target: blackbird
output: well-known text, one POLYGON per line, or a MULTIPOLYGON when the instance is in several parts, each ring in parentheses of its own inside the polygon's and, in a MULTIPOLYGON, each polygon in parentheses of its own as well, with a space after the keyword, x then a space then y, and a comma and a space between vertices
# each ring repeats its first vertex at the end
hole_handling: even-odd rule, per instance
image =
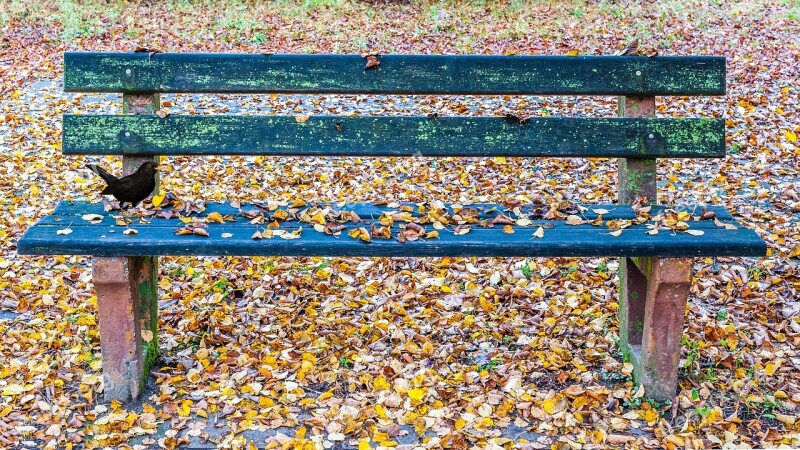
POLYGON ((155 176, 159 168, 155 162, 147 161, 140 166, 134 173, 119 179, 102 168, 94 164, 88 164, 85 166, 105 180, 108 186, 100 193, 103 195, 113 195, 116 199, 120 201, 120 206, 124 208, 124 203, 130 203, 133 208, 152 193, 155 188, 156 184, 155 176))

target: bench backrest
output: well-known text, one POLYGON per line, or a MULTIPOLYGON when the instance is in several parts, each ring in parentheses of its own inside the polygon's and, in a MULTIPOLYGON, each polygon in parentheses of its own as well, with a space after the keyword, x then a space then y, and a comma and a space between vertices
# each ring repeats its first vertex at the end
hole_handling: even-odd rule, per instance
MULTIPOLYGON (((151 96, 150 108, 140 109, 138 115, 65 115, 63 125, 63 152, 69 154, 118 154, 130 156, 236 154, 240 155, 493 156, 613 157, 646 160, 671 157, 696 158, 722 157, 725 153, 724 120, 719 118, 587 117, 540 117, 338 116, 304 116, 156 115, 159 93, 266 93, 481 95, 624 95, 634 105, 660 95, 724 95, 726 90, 725 57, 486 56, 378 55, 379 66, 365 70, 365 59, 357 55, 284 55, 129 53, 65 53, 64 89, 73 92, 121 92, 128 98, 151 96)), ((634 115, 654 115, 654 110, 634 115)))

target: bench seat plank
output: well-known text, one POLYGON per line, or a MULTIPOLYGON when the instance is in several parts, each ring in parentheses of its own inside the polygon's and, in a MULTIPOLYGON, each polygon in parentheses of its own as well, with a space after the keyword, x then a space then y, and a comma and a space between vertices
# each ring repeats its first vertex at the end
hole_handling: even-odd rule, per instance
POLYGON ((290 116, 173 116, 65 115, 63 125, 63 153, 68 154, 182 155, 284 155, 395 156, 514 156, 651 158, 666 157, 695 158, 721 157, 725 155, 724 119, 706 118, 681 119, 661 118, 592 118, 534 117, 524 120, 500 117, 362 117, 316 116, 300 119, 290 116))
MULTIPOLYGON (((356 212, 365 222, 360 224, 346 223, 347 228, 338 237, 315 231, 310 223, 295 220, 282 222, 280 229, 290 231, 303 227, 300 239, 287 240, 277 237, 259 240, 250 239, 254 232, 266 230, 266 225, 253 225, 235 209, 225 204, 209 204, 199 217, 205 217, 212 212, 236 215, 237 222, 213 223, 206 228, 211 237, 173 234, 185 224, 177 219, 152 218, 149 224, 136 223, 129 226, 138 232, 132 235, 123 234, 124 227, 115 226, 113 215, 119 215, 119 211, 105 212, 101 203, 61 202, 54 212, 29 229, 18 243, 18 253, 23 254, 74 254, 106 256, 185 255, 294 256, 412 256, 555 257, 622 256, 634 257, 761 256, 766 255, 766 246, 756 233, 737 224, 737 229, 731 230, 715 225, 713 221, 690 221, 690 229, 702 230, 705 234, 698 236, 661 230, 656 236, 647 235, 645 225, 636 225, 625 229, 620 236, 611 236, 606 226, 568 225, 562 220, 537 220, 532 214, 533 224, 529 226, 513 226, 515 232, 507 235, 500 224, 491 228, 474 225, 468 234, 454 235, 452 226, 439 231, 439 237, 402 243, 395 238, 405 222, 396 221, 392 229, 392 239, 374 239, 368 243, 350 237, 346 232, 359 226, 369 229, 372 223, 379 227, 378 219, 383 211, 400 211, 396 208, 366 204, 327 205, 337 210, 356 212), (81 216, 88 213, 104 215, 103 221, 95 225, 83 220, 81 216), (540 225, 545 229, 542 239, 532 236, 540 225), (57 230, 66 228, 73 230, 69 235, 57 235, 57 230), (232 237, 222 238, 223 233, 230 233, 232 237)), ((607 209, 610 213, 602 215, 604 220, 629 219, 636 217, 630 207, 622 205, 586 205, 594 209, 607 209)), ((514 219, 517 215, 500 205, 468 205, 480 213, 477 218, 490 220, 501 212, 514 219)), ((730 214, 721 207, 709 207, 721 222, 735 224, 730 214)), ((598 216, 590 209, 582 215, 591 221, 598 216)), ((656 215, 664 207, 654 206, 650 214, 656 215)), ((533 207, 524 206, 520 212, 530 214, 533 207)), ((433 225, 424 223, 425 231, 434 231, 433 225)), ((243 205, 242 210, 254 209, 253 205, 243 205)))
POLYGON ((380 66, 365 71, 365 59, 358 55, 289 54, 110 53, 66 52, 65 56, 64 89, 69 92, 182 93, 318 93, 341 94, 454 94, 477 95, 487 94, 554 95, 725 95, 725 58, 710 56, 667 56, 663 57, 575 56, 417 55, 379 55, 380 66))

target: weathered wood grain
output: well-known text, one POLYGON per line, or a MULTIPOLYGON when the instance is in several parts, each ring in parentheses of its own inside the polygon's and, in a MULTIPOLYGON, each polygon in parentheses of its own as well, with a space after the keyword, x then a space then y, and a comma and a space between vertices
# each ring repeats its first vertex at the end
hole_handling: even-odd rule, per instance
POLYGON ((378 68, 365 70, 365 59, 357 55, 295 55, 156 53, 88 53, 66 52, 65 56, 64 89, 73 92, 118 92, 135 93, 166 92, 276 93, 468 94, 576 95, 581 94, 614 95, 725 95, 725 58, 713 56, 622 57, 616 56, 501 56, 479 55, 380 55, 378 68))
POLYGON ((711 118, 679 119, 577 118, 532 118, 522 121, 515 118, 493 117, 356 117, 314 116, 300 119, 290 116, 167 116, 65 115, 63 125, 63 153, 68 154, 186 155, 236 154, 241 155, 281 155, 414 156, 542 156, 565 157, 669 157, 700 158, 724 156, 725 133, 723 120, 711 118))

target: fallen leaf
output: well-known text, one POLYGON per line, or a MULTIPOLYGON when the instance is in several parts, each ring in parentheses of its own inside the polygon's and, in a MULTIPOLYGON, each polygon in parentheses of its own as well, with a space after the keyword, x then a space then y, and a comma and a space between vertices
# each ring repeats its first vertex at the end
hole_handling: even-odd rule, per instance
POLYGON ((569 225, 580 225, 586 223, 586 221, 580 217, 576 215, 569 215, 566 219, 566 223, 569 225))
POLYGON ((614 56, 623 56, 634 55, 637 53, 639 46, 639 39, 637 38, 628 45, 624 49, 614 53, 614 56))
POLYGON ((371 54, 366 56, 367 61, 364 70, 371 69, 376 67, 380 65, 380 61, 378 59, 377 55, 373 55, 371 54))
POLYGON ((151 204, 155 207, 159 207, 165 198, 165 195, 154 195, 151 200, 151 204))
POLYGON ((98 223, 102 221, 104 217, 104 216, 97 214, 86 214, 80 217, 82 218, 80 219, 94 223, 98 223))

